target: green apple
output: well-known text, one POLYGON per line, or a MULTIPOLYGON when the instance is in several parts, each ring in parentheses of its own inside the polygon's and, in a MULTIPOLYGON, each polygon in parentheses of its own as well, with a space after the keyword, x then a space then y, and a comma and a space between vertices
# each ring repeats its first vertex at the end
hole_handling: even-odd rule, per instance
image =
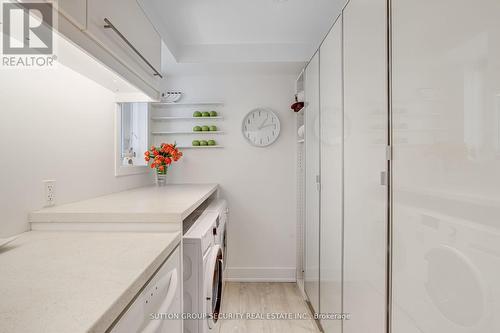
POLYGON ((207 146, 208 144, 209 143, 205 140, 200 140, 199 143, 200 146, 207 146))
POLYGON ((216 141, 214 140, 208 140, 208 146, 215 146, 216 145, 216 141))
POLYGON ((200 146, 200 141, 198 140, 193 140, 192 142, 192 146, 200 146))
POLYGON ((202 117, 202 112, 198 111, 196 111, 193 113, 193 117, 202 117))
POLYGON ((216 117, 218 115, 216 111, 210 111, 210 116, 212 117, 216 117))
POLYGON ((210 112, 203 112, 202 115, 202 117, 210 117, 210 112))
POLYGON ((202 127, 202 131, 210 131, 210 130, 209 126, 205 126, 207 125, 203 126, 202 127))
POLYGON ((193 131, 196 132, 202 131, 202 127, 198 126, 194 126, 196 127, 193 127, 193 131))
POLYGON ((212 125, 211 127, 210 125, 210 131, 217 131, 218 130, 217 126, 212 125))

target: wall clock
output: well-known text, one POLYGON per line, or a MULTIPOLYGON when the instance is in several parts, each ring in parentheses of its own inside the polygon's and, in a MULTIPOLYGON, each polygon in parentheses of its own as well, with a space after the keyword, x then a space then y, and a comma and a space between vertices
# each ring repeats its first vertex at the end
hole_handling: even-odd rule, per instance
POLYGON ((244 117, 242 125, 242 133, 243 135, 249 143, 257 147, 265 147, 270 145, 276 141, 280 133, 280 122, 278 117, 272 110, 265 108, 259 108, 252 110, 244 117))

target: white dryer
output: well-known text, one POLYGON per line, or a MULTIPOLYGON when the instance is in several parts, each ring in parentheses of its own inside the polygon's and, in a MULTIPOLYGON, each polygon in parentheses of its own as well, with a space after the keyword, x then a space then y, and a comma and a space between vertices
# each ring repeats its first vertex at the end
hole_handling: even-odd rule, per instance
POLYGON ((217 222, 218 214, 210 211, 205 211, 183 237, 184 267, 183 277, 184 281, 184 333, 213 333, 218 332, 219 326, 219 322, 218 318, 221 308, 223 280, 223 256, 221 247, 215 243, 215 236, 217 229, 217 222))
POLYGON ((223 265, 224 272, 226 267, 228 255, 227 246, 227 228, 229 219, 228 218, 229 213, 228 206, 226 200, 222 199, 215 199, 209 204, 205 210, 207 212, 212 212, 217 214, 216 227, 215 243, 219 245, 222 249, 223 255, 223 265))

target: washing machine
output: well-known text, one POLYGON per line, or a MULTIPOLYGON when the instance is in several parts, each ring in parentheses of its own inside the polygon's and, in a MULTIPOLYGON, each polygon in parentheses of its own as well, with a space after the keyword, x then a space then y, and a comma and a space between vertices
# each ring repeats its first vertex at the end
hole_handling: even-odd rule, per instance
MULTIPOLYGON (((399 204, 395 214, 400 223, 395 226, 394 233, 393 290, 393 331, 408 333, 488 333, 499 332, 500 326, 500 286, 499 282, 500 252, 500 232, 497 227, 488 225, 486 220, 481 220, 481 207, 476 207, 478 214, 466 219, 443 214, 444 204, 440 206, 440 211, 399 204)), ((471 209, 469 204, 463 209, 471 209)), ((465 215, 458 211, 458 215, 465 215)))
POLYGON ((184 286, 184 333, 214 333, 218 332, 220 324, 218 317, 221 309, 222 300, 223 278, 223 252, 220 245, 216 244, 217 222, 219 215, 215 212, 205 210, 183 237, 183 250, 184 270, 183 274, 184 286))
POLYGON ((217 220, 216 226, 215 243, 221 247, 223 255, 223 270, 225 271, 226 266, 228 257, 227 244, 227 232, 229 209, 226 200, 222 199, 215 199, 206 207, 205 212, 213 212, 218 215, 217 220))

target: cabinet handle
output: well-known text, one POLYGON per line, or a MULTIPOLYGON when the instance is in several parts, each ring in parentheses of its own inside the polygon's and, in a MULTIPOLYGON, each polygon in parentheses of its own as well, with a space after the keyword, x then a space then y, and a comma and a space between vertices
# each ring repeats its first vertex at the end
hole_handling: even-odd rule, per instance
POLYGON ((154 76, 158 76, 161 78, 163 78, 159 71, 157 71, 149 61, 132 45, 128 40, 111 22, 108 18, 104 18, 104 22, 106 23, 104 26, 105 29, 111 29, 129 46, 154 72, 154 76))
POLYGON ((388 186, 387 176, 387 172, 384 171, 380 173, 380 185, 386 186, 387 184, 388 186))

